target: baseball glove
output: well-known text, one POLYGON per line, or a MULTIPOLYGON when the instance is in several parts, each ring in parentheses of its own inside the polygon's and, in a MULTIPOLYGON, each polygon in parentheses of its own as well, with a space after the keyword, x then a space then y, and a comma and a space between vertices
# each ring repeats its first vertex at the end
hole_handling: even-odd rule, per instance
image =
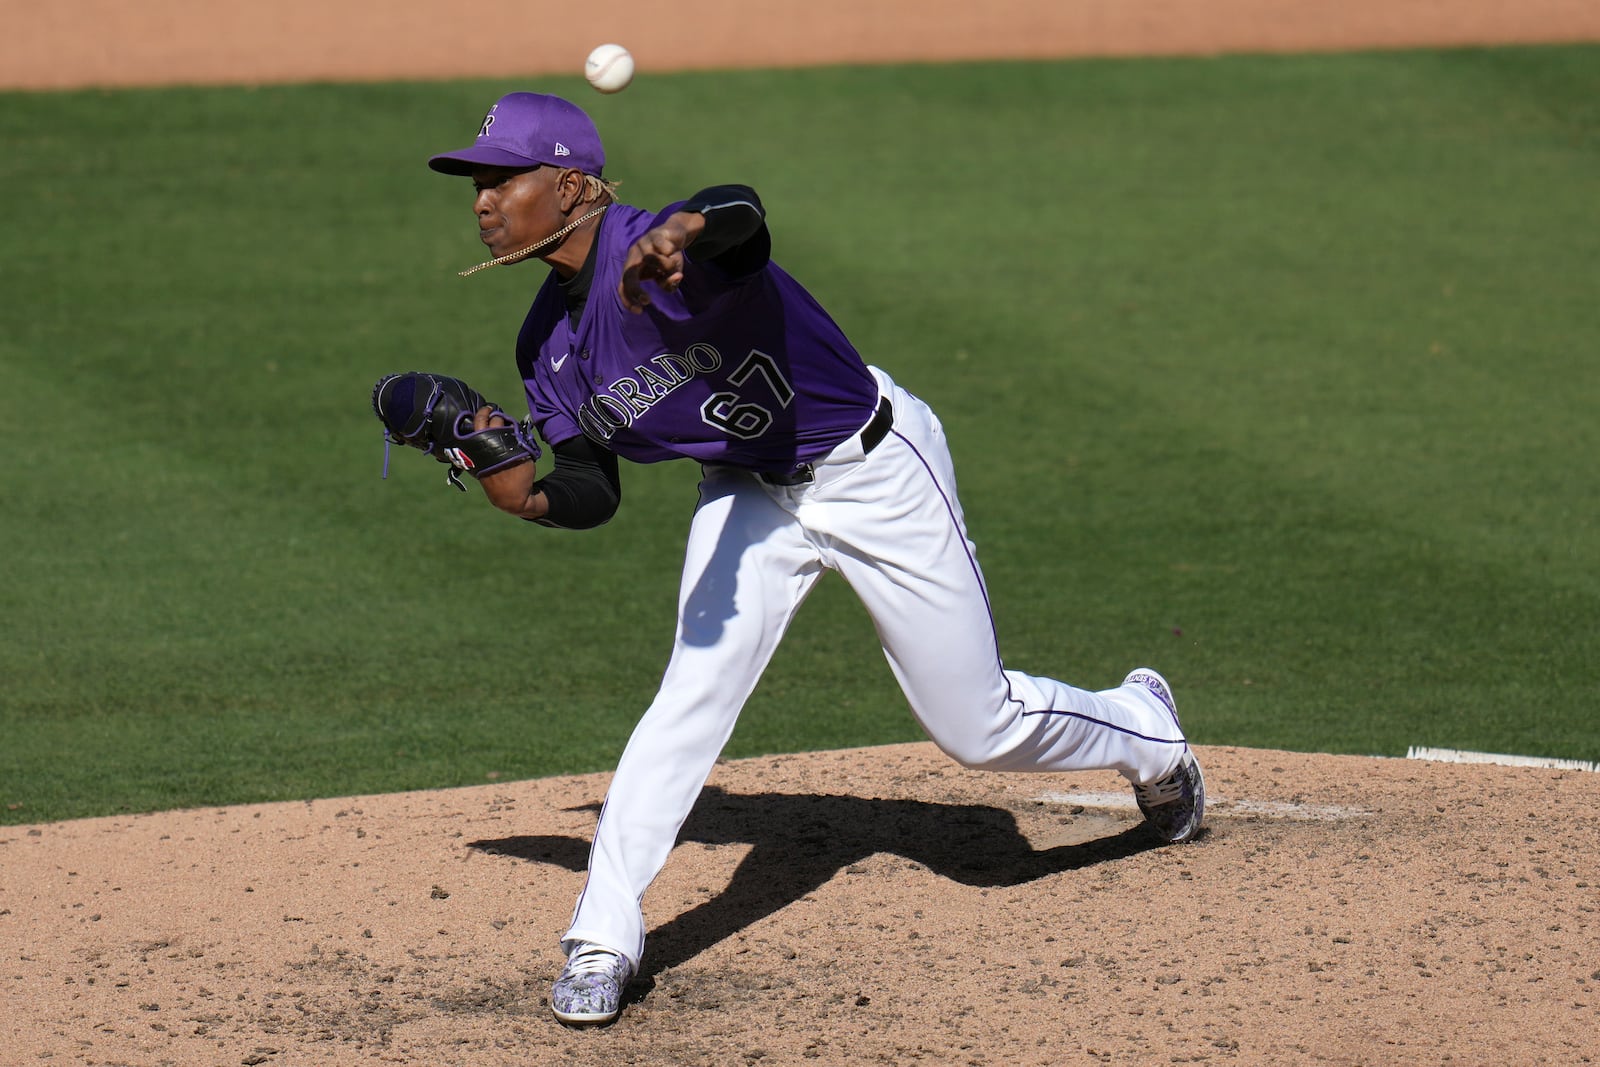
POLYGON ((538 459, 542 453, 527 423, 514 420, 459 378, 424 372, 385 375, 376 383, 372 395, 373 410, 385 428, 385 440, 415 448, 450 466, 446 481, 465 492, 458 473, 463 471, 479 477, 525 461, 538 459), (474 431, 473 413, 486 406, 510 424, 474 431))

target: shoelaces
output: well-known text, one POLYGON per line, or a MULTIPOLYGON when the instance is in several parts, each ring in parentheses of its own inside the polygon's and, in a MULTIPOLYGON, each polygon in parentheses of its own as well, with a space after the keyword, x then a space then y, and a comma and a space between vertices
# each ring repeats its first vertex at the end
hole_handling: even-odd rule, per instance
POLYGON ((1148 805, 1157 806, 1181 799, 1183 792, 1184 775, 1182 765, 1167 777, 1147 785, 1136 786, 1139 795, 1148 805))
POLYGON ((579 948, 569 959, 565 969, 568 974, 605 974, 617 969, 626 969, 619 954, 598 945, 587 944, 579 948))

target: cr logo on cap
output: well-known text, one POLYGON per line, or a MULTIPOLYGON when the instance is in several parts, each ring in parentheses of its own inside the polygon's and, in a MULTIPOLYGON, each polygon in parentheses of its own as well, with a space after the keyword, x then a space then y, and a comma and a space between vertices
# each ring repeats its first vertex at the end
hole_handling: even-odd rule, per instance
POLYGON ((487 136, 496 119, 494 112, 498 105, 496 104, 491 107, 489 112, 486 116, 480 131, 479 138, 487 136))

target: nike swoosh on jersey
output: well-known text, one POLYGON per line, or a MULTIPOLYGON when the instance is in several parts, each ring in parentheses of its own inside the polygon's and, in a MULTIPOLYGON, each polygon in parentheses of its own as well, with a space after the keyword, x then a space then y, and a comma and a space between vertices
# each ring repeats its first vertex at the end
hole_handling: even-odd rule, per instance
POLYGON ((553 371, 559 372, 570 354, 569 352, 552 361, 552 367, 553 371))

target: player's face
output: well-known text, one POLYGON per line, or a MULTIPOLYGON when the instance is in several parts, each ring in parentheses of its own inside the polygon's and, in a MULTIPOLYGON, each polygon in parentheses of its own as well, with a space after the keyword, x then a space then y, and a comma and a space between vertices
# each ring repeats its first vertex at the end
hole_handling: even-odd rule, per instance
POLYGON ((560 173, 556 168, 540 167, 529 170, 485 167, 474 170, 472 175, 476 196, 474 208, 480 231, 480 238, 489 249, 492 257, 497 257, 524 249, 547 237, 564 224, 554 180, 560 173))

